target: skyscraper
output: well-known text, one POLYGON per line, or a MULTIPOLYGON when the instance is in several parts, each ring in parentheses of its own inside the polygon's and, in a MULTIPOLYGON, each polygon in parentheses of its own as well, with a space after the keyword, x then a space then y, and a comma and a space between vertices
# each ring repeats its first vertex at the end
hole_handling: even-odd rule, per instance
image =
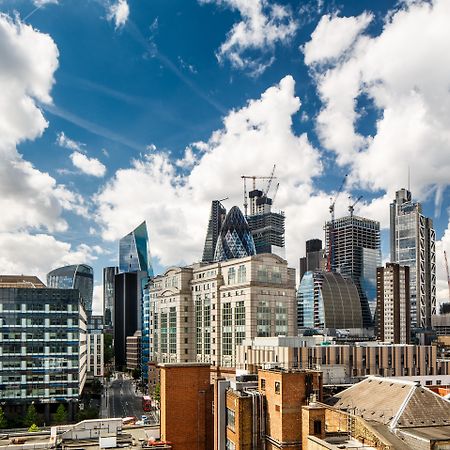
POLYGON ((253 237, 257 254, 266 253, 275 253, 283 256, 285 241, 285 217, 283 212, 272 212, 272 208, 273 200, 266 195, 262 190, 255 189, 249 192, 250 206, 250 214, 246 218, 253 237))
POLYGON ((104 323, 106 328, 112 328, 114 321, 114 278, 118 271, 118 267, 115 266, 111 267, 107 267, 103 268, 103 290, 104 312, 104 323))
POLYGON ((377 268, 377 339, 384 342, 390 342, 396 344, 410 344, 410 297, 409 293, 410 289, 409 270, 409 266, 401 266, 395 263, 387 263, 385 268, 381 267, 377 268))
POLYGON ((228 213, 223 224, 217 241, 214 258, 214 261, 223 261, 236 258, 240 258, 256 254, 254 241, 247 222, 240 209, 235 205, 228 213))
POLYGON ((153 276, 153 271, 150 250, 149 241, 146 223, 144 220, 139 226, 122 238, 119 242, 119 272, 128 272, 145 271, 149 276, 153 276))
POLYGON ((226 210, 219 200, 212 201, 211 209, 206 238, 205 241, 202 262, 210 262, 214 261, 214 254, 217 242, 222 225, 225 219, 226 214, 226 210))
POLYGON ((300 280, 302 279, 304 274, 308 271, 311 271, 321 269, 325 270, 326 265, 326 261, 323 248, 322 250, 322 241, 319 239, 313 239, 306 241, 306 256, 301 258, 300 259, 300 280))
POLYGON ((92 312, 93 290, 94 277, 93 268, 85 264, 80 264, 78 265, 72 265, 59 268, 53 270, 47 274, 47 285, 49 288, 68 289, 78 289, 81 295, 88 318, 91 316, 92 312))
POLYGON ((329 221, 325 225, 326 235, 326 247, 329 253, 333 255, 331 263, 331 270, 350 278, 354 281, 360 296, 364 327, 374 327, 373 318, 376 308, 376 268, 381 265, 380 228, 380 222, 352 215, 335 220, 332 225, 329 221), (333 249, 330 249, 330 240, 333 244, 333 249), (329 238, 333 235, 333 239, 329 238))
POLYGON ((436 314, 436 275, 435 252, 435 232, 431 218, 425 217, 422 213, 422 208, 420 203, 412 200, 411 192, 405 188, 396 192, 396 196, 390 207, 390 228, 391 262, 409 266, 410 270, 411 327, 427 328, 431 327, 431 316, 436 314))

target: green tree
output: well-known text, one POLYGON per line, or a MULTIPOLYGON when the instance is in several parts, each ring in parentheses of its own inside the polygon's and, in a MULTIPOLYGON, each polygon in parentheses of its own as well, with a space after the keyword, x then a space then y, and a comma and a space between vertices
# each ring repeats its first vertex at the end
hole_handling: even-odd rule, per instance
POLYGON ((136 380, 140 379, 141 375, 141 371, 140 368, 134 368, 132 371, 132 376, 134 380, 136 380))
POLYGON ((63 404, 61 402, 58 407, 56 412, 53 416, 53 419, 54 423, 59 424, 63 424, 67 422, 67 418, 68 416, 67 411, 63 404))
POLYGON ((34 423, 28 428, 28 432, 39 432, 40 430, 38 426, 34 423))
POLYGON ((104 335, 104 364, 107 365, 111 364, 112 362, 114 352, 112 343, 113 337, 112 335, 108 333, 104 335))
POLYGON ((34 404, 30 404, 27 410, 27 412, 23 422, 25 426, 30 427, 33 425, 35 425, 38 419, 37 414, 36 408, 35 408, 34 404))
POLYGON ((0 429, 6 428, 7 426, 7 420, 4 413, 3 409, 0 406, 0 429))
POLYGON ((160 399, 160 384, 158 384, 160 383, 156 384, 154 391, 154 399, 158 401, 159 403, 160 399))

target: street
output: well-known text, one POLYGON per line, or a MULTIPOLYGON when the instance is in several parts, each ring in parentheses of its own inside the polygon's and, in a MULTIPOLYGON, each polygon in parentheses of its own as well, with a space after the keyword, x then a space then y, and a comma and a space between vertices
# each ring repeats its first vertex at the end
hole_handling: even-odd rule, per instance
POLYGON ((121 374, 119 374, 118 378, 109 383, 105 388, 102 398, 102 407, 101 414, 103 418, 124 417, 134 416, 140 419, 141 415, 145 414, 142 408, 142 393, 136 393, 132 380, 127 378, 123 378, 121 374))

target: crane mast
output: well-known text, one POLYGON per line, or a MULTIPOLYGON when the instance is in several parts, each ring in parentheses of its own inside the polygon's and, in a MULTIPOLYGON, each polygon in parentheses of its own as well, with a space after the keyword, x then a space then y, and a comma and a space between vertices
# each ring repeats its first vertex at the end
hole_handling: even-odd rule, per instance
POLYGON ((450 276, 448 262, 447 258, 447 254, 445 250, 444 251, 444 255, 446 270, 448 284, 449 292, 449 302, 450 300, 450 276))

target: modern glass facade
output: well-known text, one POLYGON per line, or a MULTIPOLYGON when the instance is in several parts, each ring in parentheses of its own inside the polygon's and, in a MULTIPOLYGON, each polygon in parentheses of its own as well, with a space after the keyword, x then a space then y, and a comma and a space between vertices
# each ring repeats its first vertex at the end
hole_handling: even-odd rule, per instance
POLYGON ((44 414, 48 417, 56 402, 69 402, 69 412, 73 418, 74 406, 83 388, 86 377, 87 356, 86 333, 86 316, 79 291, 74 289, 20 288, 0 287, 0 350, 1 354, 0 375, 1 379, 0 398, 1 403, 26 405, 33 402, 46 405, 44 414))
POLYGON ((256 254, 255 246, 253 238, 247 222, 239 208, 234 206, 227 215, 223 224, 216 246, 214 258, 215 261, 222 261, 254 255, 256 254))
POLYGON ((119 270, 121 273, 126 272, 130 272, 143 271, 147 272, 148 276, 153 276, 153 270, 150 251, 149 241, 146 223, 145 221, 135 229, 124 237, 119 242, 119 270))
POLYGON ((93 268, 85 264, 81 264, 77 265, 72 265, 58 268, 48 273, 47 278, 47 285, 49 288, 66 289, 78 289, 78 290, 84 303, 84 305, 89 318, 92 313, 93 289, 94 279, 93 268))
POLYGON ((104 312, 104 324, 106 328, 112 328, 114 321, 114 280, 115 276, 118 272, 118 267, 105 267, 103 270, 103 290, 104 312))
POLYGON ((202 262, 212 262, 214 259, 214 254, 217 242, 221 228, 226 216, 226 210, 219 200, 214 200, 212 203, 206 238, 205 241, 202 262))
POLYGON ((319 271, 311 271, 305 273, 302 279, 297 293, 298 311, 298 328, 339 329, 359 329, 363 327, 363 320, 360 299, 355 283, 350 279, 344 277, 339 273, 319 271))
POLYGON ((396 198, 390 206, 391 261, 406 266, 410 267, 410 294, 412 327, 431 328, 431 317, 436 314, 436 276, 435 253, 435 232, 432 220, 423 216, 421 204, 412 200, 411 192, 404 188, 396 192, 396 198))

